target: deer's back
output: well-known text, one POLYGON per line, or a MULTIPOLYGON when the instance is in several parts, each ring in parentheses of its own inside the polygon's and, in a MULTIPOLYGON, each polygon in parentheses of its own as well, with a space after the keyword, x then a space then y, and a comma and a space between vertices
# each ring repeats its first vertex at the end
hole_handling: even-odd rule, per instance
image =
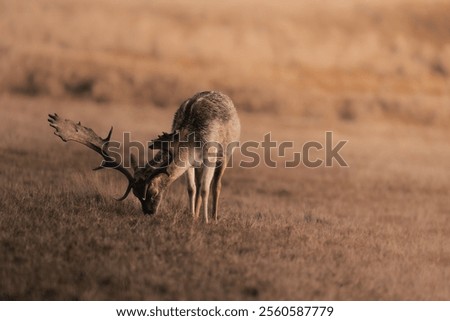
POLYGON ((173 131, 180 130, 181 137, 185 138, 188 134, 195 133, 195 138, 205 142, 212 141, 226 145, 233 141, 239 140, 240 132, 240 124, 234 104, 228 96, 219 92, 208 91, 199 93, 195 95, 181 104, 174 117, 172 128, 173 131))

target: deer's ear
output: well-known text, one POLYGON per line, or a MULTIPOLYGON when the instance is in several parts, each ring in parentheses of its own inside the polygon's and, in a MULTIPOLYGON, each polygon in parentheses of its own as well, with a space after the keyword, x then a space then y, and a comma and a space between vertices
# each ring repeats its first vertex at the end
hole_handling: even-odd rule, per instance
POLYGON ((163 134, 158 136, 158 138, 151 141, 148 147, 151 149, 160 150, 168 150, 170 146, 170 143, 175 141, 179 141, 179 132, 178 130, 172 133, 164 133, 163 131, 163 134))

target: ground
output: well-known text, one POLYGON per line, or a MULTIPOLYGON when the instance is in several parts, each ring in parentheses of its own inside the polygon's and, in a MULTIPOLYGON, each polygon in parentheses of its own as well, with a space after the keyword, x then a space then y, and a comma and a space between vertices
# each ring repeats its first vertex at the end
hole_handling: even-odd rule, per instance
POLYGON ((141 1, 118 2, 71 0, 63 3, 41 0, 33 3, 0 1, 0 157, 0 263, 0 299, 153 300, 450 300, 450 168, 449 23, 444 14, 449 4, 443 1, 355 2, 287 3, 280 7, 265 1, 255 11, 251 4, 232 2, 211 5, 201 0, 190 6, 141 1), (132 139, 145 142, 170 129, 172 117, 179 104, 198 90, 222 90, 234 100, 242 122, 242 141, 262 141, 268 131, 276 141, 293 141, 297 151, 309 140, 324 143, 326 131, 332 131, 334 141, 347 140, 341 154, 349 166, 272 168, 262 165, 250 169, 237 166, 244 157, 237 153, 232 167, 225 174, 218 222, 194 221, 188 212, 186 188, 182 180, 173 184, 157 216, 144 216, 137 201, 130 197, 122 203, 112 199, 123 192, 127 182, 115 171, 91 172, 99 163, 98 155, 74 143, 63 143, 47 124, 47 114, 56 112, 63 117, 79 121, 104 136, 113 124, 113 138, 120 140, 123 132, 132 132, 132 139))

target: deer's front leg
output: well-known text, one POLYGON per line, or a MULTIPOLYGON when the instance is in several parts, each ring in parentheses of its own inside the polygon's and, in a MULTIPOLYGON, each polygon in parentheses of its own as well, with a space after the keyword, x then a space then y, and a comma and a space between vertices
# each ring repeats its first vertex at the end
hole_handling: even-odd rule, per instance
POLYGON ((212 211, 215 219, 217 222, 218 216, 219 198, 221 190, 222 185, 221 180, 223 175, 226 168, 226 162, 221 162, 215 170, 213 179, 212 184, 212 192, 213 196, 212 211))

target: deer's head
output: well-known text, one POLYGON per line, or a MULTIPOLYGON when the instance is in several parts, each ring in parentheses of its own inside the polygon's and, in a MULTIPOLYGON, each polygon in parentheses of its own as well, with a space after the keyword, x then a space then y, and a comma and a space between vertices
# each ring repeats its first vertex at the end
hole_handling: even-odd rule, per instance
POLYGON ((167 185, 168 172, 167 171, 167 162, 157 167, 148 166, 144 167, 139 167, 132 154, 131 156, 131 164, 134 172, 133 179, 129 181, 129 185, 125 194, 119 200, 125 199, 132 189, 133 195, 141 202, 142 210, 145 214, 156 214, 157 212, 167 185))
POLYGON ((101 165, 93 170, 108 168, 117 170, 123 174, 128 179, 128 185, 124 195, 116 200, 123 201, 133 190, 133 195, 140 201, 144 214, 153 214, 157 213, 162 197, 167 186, 167 179, 169 175, 167 169, 171 159, 171 153, 166 149, 162 147, 162 142, 173 137, 173 134, 164 134, 154 141, 150 148, 163 150, 154 157, 158 160, 144 167, 139 167, 133 155, 131 155, 131 162, 133 174, 126 168, 115 160, 108 152, 108 145, 110 141, 113 127, 109 132, 107 137, 103 139, 96 134, 92 129, 82 126, 80 122, 76 123, 67 119, 63 120, 57 114, 49 115, 50 126, 56 129, 55 134, 60 137, 63 141, 74 141, 82 144, 99 153, 104 159, 101 165))

